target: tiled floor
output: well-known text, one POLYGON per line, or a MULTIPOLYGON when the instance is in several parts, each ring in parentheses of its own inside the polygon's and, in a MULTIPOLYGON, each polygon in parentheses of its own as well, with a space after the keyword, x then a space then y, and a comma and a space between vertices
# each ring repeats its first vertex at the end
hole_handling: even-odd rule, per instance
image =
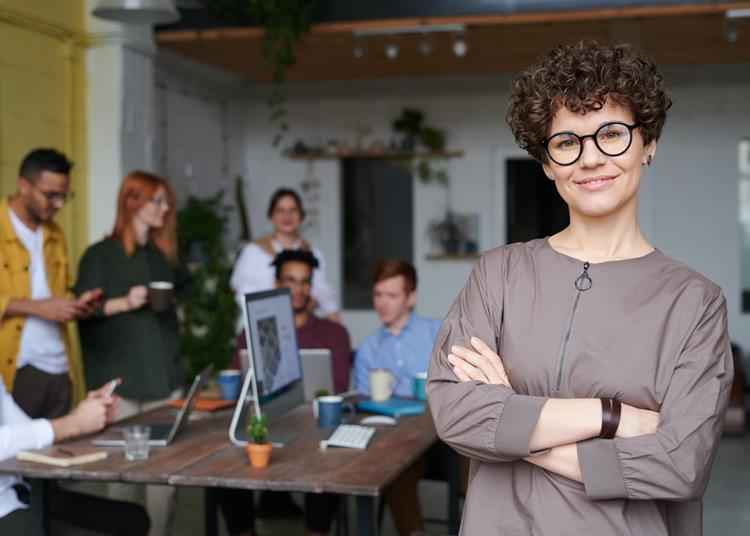
MULTIPOLYGON (((743 436, 732 436, 722 439, 709 487, 704 499, 704 536, 728 536, 750 534, 750 433, 743 436)), ((199 536, 203 534, 203 493, 201 489, 181 488, 178 493, 174 532, 175 536, 199 536)), ((425 518, 444 518, 445 495, 448 488, 442 483, 424 482, 419 485, 425 518)), ((258 536, 294 536, 303 534, 302 522, 298 520, 272 521, 258 520, 256 525, 258 536)), ((387 510, 381 535, 392 536, 396 534, 387 510)), ((426 528, 430 534, 445 535, 445 526, 437 524, 428 524, 426 528)), ((82 535, 80 531, 64 531, 66 535, 82 535)), ((227 534, 222 525, 219 532, 223 536, 227 534)), ((350 511, 354 512, 354 503, 350 502, 350 511)))

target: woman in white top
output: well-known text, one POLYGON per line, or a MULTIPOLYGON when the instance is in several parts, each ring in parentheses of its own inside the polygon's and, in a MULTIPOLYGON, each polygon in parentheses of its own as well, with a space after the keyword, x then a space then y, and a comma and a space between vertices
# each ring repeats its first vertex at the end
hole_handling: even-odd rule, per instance
POLYGON ((239 297, 245 293, 274 289, 275 272, 272 263, 277 254, 286 249, 311 251, 320 264, 313 277, 312 288, 312 295, 315 307, 321 315, 335 321, 339 320, 339 309, 332 288, 327 280, 326 263, 321 251, 307 243, 299 234, 299 227, 305 216, 305 212, 299 194, 292 189, 280 188, 272 195, 269 205, 267 215, 274 229, 272 233, 262 237, 244 246, 235 265, 230 282, 231 288, 239 297))

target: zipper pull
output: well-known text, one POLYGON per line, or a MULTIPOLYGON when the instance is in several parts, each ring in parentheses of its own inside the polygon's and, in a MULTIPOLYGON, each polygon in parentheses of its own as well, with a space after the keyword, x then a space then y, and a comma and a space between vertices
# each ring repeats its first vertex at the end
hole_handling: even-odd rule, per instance
POLYGON ((581 275, 575 280, 575 286, 578 291, 585 291, 591 288, 593 283, 591 278, 588 273, 590 267, 590 263, 586 260, 583 265, 583 271, 581 275))

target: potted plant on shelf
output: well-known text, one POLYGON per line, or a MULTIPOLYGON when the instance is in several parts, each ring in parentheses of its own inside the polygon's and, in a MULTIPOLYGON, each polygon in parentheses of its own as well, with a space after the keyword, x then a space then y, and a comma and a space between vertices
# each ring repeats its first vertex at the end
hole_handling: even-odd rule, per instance
POLYGON ((258 468, 265 468, 269 463, 273 446, 268 440, 267 416, 263 413, 260 417, 253 415, 250 424, 247 429, 250 440, 246 446, 248 456, 251 466, 258 468))
POLYGON ((445 217, 440 220, 433 220, 428 224, 427 232, 433 244, 439 246, 441 254, 450 255, 457 255, 460 251, 461 245, 465 238, 462 230, 455 216, 451 211, 447 211, 445 217))
MULTIPOLYGON (((424 113, 419 110, 406 108, 402 110, 402 114, 392 121, 392 129, 403 136, 400 149, 404 151, 415 151, 418 144, 426 148, 429 154, 419 158, 413 164, 412 172, 415 172, 423 183, 435 182, 446 187, 449 181, 447 172, 444 166, 434 168, 430 160, 440 159, 445 150, 446 138, 445 132, 434 127, 426 125, 424 121, 424 113)), ((411 169, 412 162, 408 165, 411 169)))

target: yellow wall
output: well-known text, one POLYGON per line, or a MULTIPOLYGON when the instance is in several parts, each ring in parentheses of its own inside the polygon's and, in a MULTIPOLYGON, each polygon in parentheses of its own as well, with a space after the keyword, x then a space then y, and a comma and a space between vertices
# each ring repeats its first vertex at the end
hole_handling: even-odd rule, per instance
MULTIPOLYGON (((86 41, 84 23, 84 0, 0 0, 0 195, 4 196, 14 192, 18 168, 24 155, 35 147, 52 147, 64 152, 75 164, 72 176, 72 187, 77 197, 55 218, 66 233, 72 269, 76 268, 78 259, 88 243, 87 230, 86 147, 85 118, 85 73, 84 56, 86 41)), ((75 396, 79 400, 85 389, 82 381, 76 381, 75 396)), ((83 378, 78 350, 74 373, 77 378, 83 378)), ((77 342, 77 333, 72 340, 77 342)))
POLYGON ((84 0, 0 0, 0 195, 7 195, 14 191, 19 164, 26 153, 35 147, 53 147, 66 153, 75 163, 72 179, 72 188, 76 193, 76 199, 59 214, 57 220, 66 233, 73 263, 87 246, 86 225, 85 71, 84 60, 85 35, 84 28, 84 0))

